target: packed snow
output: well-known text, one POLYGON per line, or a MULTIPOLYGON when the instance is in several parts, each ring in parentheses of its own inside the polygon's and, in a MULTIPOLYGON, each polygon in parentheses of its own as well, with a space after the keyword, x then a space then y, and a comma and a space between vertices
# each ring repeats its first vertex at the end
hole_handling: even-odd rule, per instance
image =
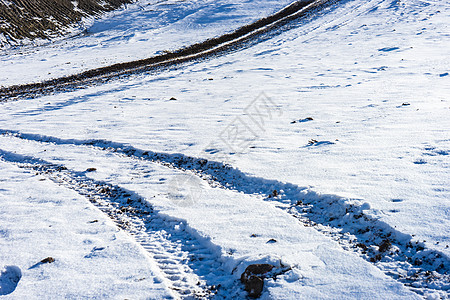
MULTIPOLYGON (((449 31, 450 3, 443 1, 354 0, 337 2, 316 16, 307 17, 287 31, 245 49, 156 73, 135 75, 85 89, 0 104, 0 138, 0 294, 12 299, 35 298, 115 298, 150 299, 191 297, 246 298, 246 293, 239 279, 246 267, 259 262, 275 265, 274 275, 264 279, 263 299, 448 299, 450 288, 448 273, 450 250, 450 136, 449 31), (418 259, 411 251, 424 251, 417 264, 399 256, 418 259), (432 270, 426 276, 418 271, 422 262, 432 270), (379 232, 375 239, 365 234, 366 229, 379 232), (377 257, 384 247, 395 253, 377 257), (149 218, 133 213, 144 208, 149 218), (41 263, 47 257, 55 258, 53 263, 41 263)), ((0 86, 35 82, 109 64, 143 58, 217 36, 281 9, 290 1, 172 1, 154 2, 143 0, 93 22, 83 35, 37 47, 6 49, 1 53, 0 86)))

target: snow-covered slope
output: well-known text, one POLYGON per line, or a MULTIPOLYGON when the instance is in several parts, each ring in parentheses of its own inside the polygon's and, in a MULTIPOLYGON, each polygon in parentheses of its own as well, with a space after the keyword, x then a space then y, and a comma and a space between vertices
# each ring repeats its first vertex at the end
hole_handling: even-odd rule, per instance
POLYGON ((85 70, 122 62, 145 58, 168 51, 173 50, 232 31, 243 25, 274 13, 290 3, 290 0, 257 0, 244 2, 233 0, 214 1, 210 0, 190 1, 167 1, 141 0, 134 4, 128 4, 127 9, 113 11, 101 19, 95 21, 83 34, 73 39, 68 39, 50 44, 45 47, 26 47, 18 49, 7 49, 3 50, 0 68, 4 71, 0 76, 0 86, 42 81, 48 79, 70 74, 75 74, 85 70), (28 72, 30 68, 34 69, 32 73, 28 72))
MULTIPOLYGON (((128 241, 136 259, 130 264, 146 263, 147 285, 136 284, 136 298, 154 293, 179 297, 210 291, 220 297, 245 297, 238 278, 247 265, 258 262, 272 263, 278 271, 277 279, 266 278, 263 297, 279 299, 408 298, 446 299, 449 292, 450 219, 449 160, 450 143, 449 29, 450 4, 446 2, 419 1, 358 0, 339 1, 319 16, 247 49, 157 74, 143 74, 80 90, 0 105, 0 156, 2 160, 2 213, 19 214, 22 207, 10 204, 27 201, 20 191, 36 186, 36 199, 46 198, 43 188, 56 200, 63 193, 78 193, 73 208, 76 218, 90 201, 118 222, 137 222, 138 226, 123 227, 119 241, 108 240, 112 227, 107 221, 96 225, 100 245, 124 251, 128 241), (108 207, 134 205, 101 191, 107 188, 142 198, 153 207, 159 225, 142 230, 148 223, 131 213, 111 213, 108 207), (169 249, 173 253, 171 259, 152 254, 169 249), (161 234, 157 248, 148 247, 150 241, 161 234), (67 191, 40 178, 50 179, 73 191, 67 191), (167 265, 174 264, 172 277, 167 265), (228 162, 228 168, 214 162, 228 162), (202 282, 196 290, 195 280, 202 282)), ((113 17, 94 23, 90 35, 36 49, 15 49, 1 55, 3 85, 37 81, 111 63, 146 57, 167 49, 174 49, 233 29, 262 15, 272 13, 288 2, 262 1, 185 2, 154 4, 144 3, 113 17)), ((60 239, 49 239, 51 253, 25 249, 35 242, 32 233, 24 241, 18 233, 49 217, 31 201, 35 217, 18 224, 0 217, 0 231, 9 242, 0 244, 0 265, 20 267, 22 276, 17 289, 8 296, 20 298, 23 292, 42 296, 40 288, 20 290, 26 279, 33 285, 40 279, 26 268, 40 256, 56 256, 55 264, 38 266, 64 273, 59 261, 68 263, 93 247, 73 244, 73 256, 66 253, 60 239), (18 255, 14 240, 20 240, 23 256, 18 255)), ((108 253, 104 257, 126 264, 128 258, 108 253)), ((124 290, 134 287, 134 275, 128 275, 124 290)), ((70 210, 66 208, 54 211, 60 219, 70 210)), ((72 234, 73 228, 60 225, 63 233, 72 234)), ((123 296, 112 289, 107 296, 123 296)), ((64 276, 75 271, 72 263, 64 276)), ((89 297, 89 288, 80 291, 89 297)))

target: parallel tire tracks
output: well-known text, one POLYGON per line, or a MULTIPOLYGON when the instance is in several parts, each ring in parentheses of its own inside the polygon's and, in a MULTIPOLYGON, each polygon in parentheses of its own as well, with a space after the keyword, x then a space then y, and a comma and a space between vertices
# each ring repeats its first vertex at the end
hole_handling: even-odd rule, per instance
POLYGON ((426 291, 431 293, 438 292, 447 296, 450 289, 450 258, 440 252, 427 248, 425 244, 414 240, 410 235, 400 232, 389 225, 366 213, 367 205, 351 200, 332 195, 321 195, 293 184, 256 177, 249 176, 229 165, 201 158, 192 157, 181 154, 160 153, 138 149, 128 145, 102 140, 69 140, 53 137, 0 130, 0 135, 11 136, 26 140, 59 145, 71 145, 83 147, 92 147, 96 149, 115 153, 120 156, 127 157, 140 161, 144 160, 167 167, 195 174, 206 181, 214 187, 232 190, 252 195, 256 194, 261 195, 278 207, 291 215, 307 226, 311 226, 340 243, 345 250, 356 253, 379 268, 386 274, 420 294, 426 291))
POLYGON ((10 86, 0 88, 0 102, 5 102, 9 100, 28 97, 33 98, 42 95, 72 90, 106 82, 114 78, 141 72, 148 72, 160 70, 192 61, 205 59, 245 47, 250 41, 255 40, 264 35, 276 31, 281 27, 297 19, 311 15, 316 11, 339 0, 300 0, 291 4, 280 11, 270 16, 260 19, 253 23, 243 26, 232 32, 168 53, 130 62, 120 63, 90 70, 77 74, 53 79, 41 82, 10 86))

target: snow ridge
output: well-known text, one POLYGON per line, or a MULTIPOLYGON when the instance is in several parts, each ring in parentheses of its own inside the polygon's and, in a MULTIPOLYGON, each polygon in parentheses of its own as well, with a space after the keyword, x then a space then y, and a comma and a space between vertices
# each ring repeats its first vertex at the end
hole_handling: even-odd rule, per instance
POLYGON ((0 134, 43 143, 50 143, 58 145, 72 145, 92 147, 122 155, 135 159, 150 161, 171 168, 192 172, 209 183, 213 187, 224 188, 252 195, 260 195, 281 209, 291 214, 306 226, 313 226, 321 232, 331 237, 340 243, 344 249, 357 253, 378 267, 388 275, 420 294, 439 292, 445 297, 450 289, 450 259, 442 253, 425 247, 424 242, 414 241, 411 235, 402 233, 376 218, 369 213, 370 206, 360 200, 343 198, 335 195, 320 194, 307 188, 288 183, 250 176, 229 165, 201 158, 191 157, 181 154, 160 153, 138 149, 129 145, 103 140, 85 140, 63 139, 35 134, 27 134, 14 131, 0 130, 0 134))

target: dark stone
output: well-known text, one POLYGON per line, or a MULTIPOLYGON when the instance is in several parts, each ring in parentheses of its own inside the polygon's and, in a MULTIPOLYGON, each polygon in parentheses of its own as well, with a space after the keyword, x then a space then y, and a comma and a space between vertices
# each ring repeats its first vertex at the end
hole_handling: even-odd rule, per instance
POLYGON ((254 298, 258 298, 260 297, 263 290, 264 283, 263 279, 257 276, 252 275, 245 284, 245 289, 248 293, 249 297, 254 298))
POLYGON ((268 264, 254 264, 248 266, 241 276, 241 282, 245 285, 245 289, 248 293, 250 297, 254 298, 258 298, 261 294, 263 290, 264 282, 265 275, 271 271, 275 266, 268 264))
POLYGON ((96 168, 90 168, 86 169, 86 172, 93 172, 97 170, 96 168))
POLYGON ((280 193, 276 190, 274 190, 269 194, 268 198, 277 197, 279 194, 280 193))
POLYGON ((46 258, 42 260, 41 259, 41 263, 52 263, 56 260, 55 259, 51 257, 48 257, 46 258))

